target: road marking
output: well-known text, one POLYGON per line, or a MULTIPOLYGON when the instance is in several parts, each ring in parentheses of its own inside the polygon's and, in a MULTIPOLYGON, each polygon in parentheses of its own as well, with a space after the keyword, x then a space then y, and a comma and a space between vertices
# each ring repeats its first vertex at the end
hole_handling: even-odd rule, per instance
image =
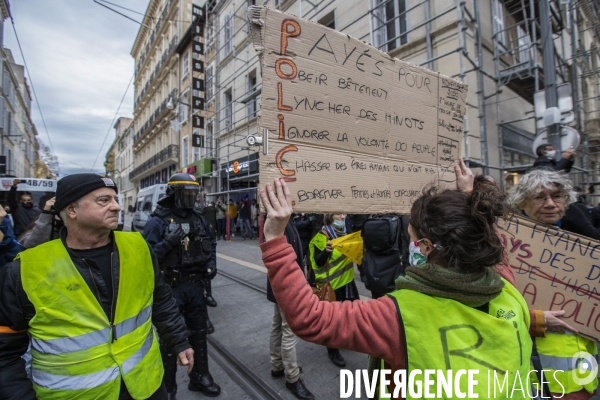
POLYGON ((252 263, 242 260, 226 255, 219 253, 217 253, 217 257, 237 264, 256 270, 262 272, 266 274, 267 273, 267 269, 263 266, 252 263))
MULTIPOLYGON (((241 260, 237 258, 222 254, 217 252, 217 258, 220 258, 240 265, 243 266, 262 272, 266 274, 267 273, 267 269, 263 266, 242 260, 241 260)), ((371 300, 371 298, 366 296, 360 295, 360 299, 364 301, 371 300)))

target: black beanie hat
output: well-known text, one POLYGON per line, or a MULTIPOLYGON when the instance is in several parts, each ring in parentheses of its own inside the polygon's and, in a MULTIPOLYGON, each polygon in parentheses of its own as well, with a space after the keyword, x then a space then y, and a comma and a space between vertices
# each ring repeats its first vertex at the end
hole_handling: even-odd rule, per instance
POLYGON ((66 176, 57 182, 56 200, 54 206, 57 212, 59 212, 72 202, 76 201, 94 190, 105 187, 113 188, 117 194, 118 190, 114 182, 111 178, 106 178, 93 173, 79 173, 66 176))

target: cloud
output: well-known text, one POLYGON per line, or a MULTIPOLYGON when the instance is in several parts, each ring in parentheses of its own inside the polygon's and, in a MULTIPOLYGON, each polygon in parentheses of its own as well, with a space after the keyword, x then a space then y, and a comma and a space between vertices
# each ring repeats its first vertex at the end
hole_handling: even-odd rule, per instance
MULTIPOLYGON (((89 171, 110 127, 110 132, 94 168, 95 172, 102 172, 106 152, 115 137, 111 122, 134 71, 134 62, 130 53, 139 25, 88 0, 47 1, 43 0, 11 1, 11 10, 17 31, 46 123, 51 140, 63 174, 89 171)), ((4 23, 4 46, 10 48, 17 63, 23 64, 10 21, 4 23)), ((133 109, 133 86, 131 86, 117 117, 122 116, 131 117, 133 109)), ((40 116, 33 102, 32 116, 42 140, 49 143, 40 116)), ((144 13, 148 1, 141 0, 119 1, 124 6, 144 13)), ((141 20, 142 16, 129 13, 134 19, 141 20)))

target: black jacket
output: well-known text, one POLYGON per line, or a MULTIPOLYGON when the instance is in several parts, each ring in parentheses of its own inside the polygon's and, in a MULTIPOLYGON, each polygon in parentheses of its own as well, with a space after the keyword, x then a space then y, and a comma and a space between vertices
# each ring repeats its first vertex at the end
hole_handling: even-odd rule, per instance
POLYGON ((549 159, 545 156, 541 156, 536 159, 533 166, 533 170, 538 168, 543 169, 552 169, 556 171, 560 171, 564 170, 567 173, 569 173, 574 163, 574 159, 569 159, 561 158, 558 162, 553 159, 549 159))
MULTIPOLYGON (((20 357, 26 352, 29 341, 27 334, 28 324, 35 314, 35 309, 24 291, 21 279, 20 258, 0 269, 0 326, 6 326, 15 331, 23 331, 19 333, 0 335, 0 382, 10 382, 26 379, 24 369, 13 367, 20 363, 20 357)), ((188 340, 189 333, 180 315, 170 288, 165 282, 160 271, 156 259, 150 247, 153 265, 155 285, 153 298, 152 321, 160 336, 177 354, 190 347, 188 340)), ((114 241, 114 236, 111 232, 111 239, 113 246, 112 260, 114 281, 113 286, 113 293, 108 293, 107 286, 104 281, 99 267, 86 263, 66 246, 67 229, 63 227, 60 239, 68 251, 75 266, 82 276, 107 315, 110 316, 110 306, 114 310, 118 296, 120 264, 118 250, 114 241)))
POLYGON ((600 240, 600 230, 599 230, 593 226, 591 218, 589 214, 585 209, 585 204, 579 203, 575 203, 568 206, 562 219, 560 228, 567 231, 575 233, 598 240, 600 240))
POLYGON ((31 221, 37 218, 41 212, 41 210, 35 206, 29 209, 22 206, 17 200, 17 187, 12 186, 9 191, 7 200, 13 220, 15 237, 19 237, 22 233, 26 231, 31 221))
MULTIPOLYGON (((189 217, 193 211, 180 210, 173 208, 164 207, 159 205, 146 224, 142 235, 153 250, 159 263, 161 263, 169 253, 173 250, 173 246, 168 242, 164 240, 168 226, 160 215, 168 211, 173 212, 178 212, 180 217, 189 217)), ((211 255, 203 269, 216 269, 216 248, 217 244, 213 235, 210 227, 205 218, 197 213, 195 215, 200 218, 207 234, 211 241, 211 255)))
MULTIPOLYGON (((301 242, 300 237, 294 223, 290 220, 289 220, 284 232, 286 238, 288 243, 292 245, 297 257, 297 262, 301 269, 304 271, 302 267, 304 255, 303 255, 301 242)), ((272 290, 272 288, 269 280, 267 277, 267 299, 275 304, 277 302, 272 290)))

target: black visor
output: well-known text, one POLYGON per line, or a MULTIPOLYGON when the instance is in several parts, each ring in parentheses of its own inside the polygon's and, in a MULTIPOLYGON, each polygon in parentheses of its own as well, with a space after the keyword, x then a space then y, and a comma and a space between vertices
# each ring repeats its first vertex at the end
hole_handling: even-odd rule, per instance
POLYGON ((190 209, 194 208, 196 197, 199 191, 199 187, 194 185, 178 185, 173 187, 174 191, 174 196, 173 196, 176 209, 177 208, 186 209, 190 209))

